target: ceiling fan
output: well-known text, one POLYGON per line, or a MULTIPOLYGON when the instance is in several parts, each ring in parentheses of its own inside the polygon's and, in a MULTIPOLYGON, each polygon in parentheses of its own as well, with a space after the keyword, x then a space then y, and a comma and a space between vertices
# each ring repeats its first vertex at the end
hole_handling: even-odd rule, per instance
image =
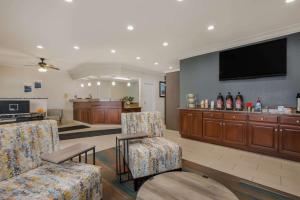
POLYGON ((37 67, 35 66, 39 67, 38 71, 41 72, 46 72, 49 70, 47 69, 59 70, 60 70, 60 69, 53 65, 49 64, 48 65, 45 61, 45 58, 40 58, 40 62, 34 65, 24 65, 26 66, 33 67, 37 67))

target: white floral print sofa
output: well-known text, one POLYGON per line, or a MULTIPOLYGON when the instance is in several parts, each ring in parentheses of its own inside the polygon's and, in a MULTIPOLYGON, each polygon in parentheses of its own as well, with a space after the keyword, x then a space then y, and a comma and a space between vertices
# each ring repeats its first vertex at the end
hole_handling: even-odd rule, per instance
POLYGON ((102 198, 102 189, 100 169, 98 167, 81 163, 67 162, 58 165, 44 162, 40 159, 40 155, 46 152, 51 153, 59 148, 57 125, 56 121, 50 120, 45 120, 41 121, 27 122, 22 123, 3 125, 0 126, 0 199, 21 200, 30 200, 65 199, 80 200, 85 199, 98 200, 102 198))
POLYGON ((123 113, 121 118, 122 124, 122 134, 128 134, 147 133, 149 138, 140 139, 129 142, 128 151, 128 156, 129 160, 127 163, 132 176, 134 180, 153 175, 182 168, 182 151, 181 147, 177 144, 164 138, 163 135, 164 127, 161 116, 160 112, 142 112, 138 113, 123 113))

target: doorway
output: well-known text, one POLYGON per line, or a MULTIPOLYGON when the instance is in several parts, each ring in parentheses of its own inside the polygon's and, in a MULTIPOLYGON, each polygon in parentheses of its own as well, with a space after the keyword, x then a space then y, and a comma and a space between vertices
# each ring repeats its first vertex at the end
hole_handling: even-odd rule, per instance
POLYGON ((143 98, 143 111, 149 112, 151 111, 155 111, 155 91, 154 84, 152 83, 144 83, 143 86, 142 90, 143 98))

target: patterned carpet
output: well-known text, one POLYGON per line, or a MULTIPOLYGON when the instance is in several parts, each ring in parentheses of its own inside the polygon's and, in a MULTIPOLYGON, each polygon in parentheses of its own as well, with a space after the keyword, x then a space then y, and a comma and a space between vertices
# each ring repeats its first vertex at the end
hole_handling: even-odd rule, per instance
MULTIPOLYGON (((203 176, 206 176, 215 180, 216 180, 224 185, 237 195, 240 200, 290 200, 299 199, 299 198, 264 186, 227 174, 213 169, 202 166, 186 160, 183 160, 183 171, 190 172, 203 176)), ((133 188, 132 182, 120 184, 116 175, 115 170, 115 147, 107 150, 101 151, 96 153, 96 165, 101 166, 102 171, 104 200, 135 199, 136 195, 133 188)))

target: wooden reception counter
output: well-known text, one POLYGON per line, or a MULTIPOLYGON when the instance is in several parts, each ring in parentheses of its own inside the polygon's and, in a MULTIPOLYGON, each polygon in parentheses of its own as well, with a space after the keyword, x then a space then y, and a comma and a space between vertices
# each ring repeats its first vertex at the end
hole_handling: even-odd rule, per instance
POLYGON ((96 99, 77 99, 75 100, 71 100, 72 103, 73 101, 73 118, 74 120, 90 124, 120 124, 121 122, 121 113, 124 112, 140 112, 142 108, 137 105, 133 106, 127 106, 121 101, 103 101, 96 99))

